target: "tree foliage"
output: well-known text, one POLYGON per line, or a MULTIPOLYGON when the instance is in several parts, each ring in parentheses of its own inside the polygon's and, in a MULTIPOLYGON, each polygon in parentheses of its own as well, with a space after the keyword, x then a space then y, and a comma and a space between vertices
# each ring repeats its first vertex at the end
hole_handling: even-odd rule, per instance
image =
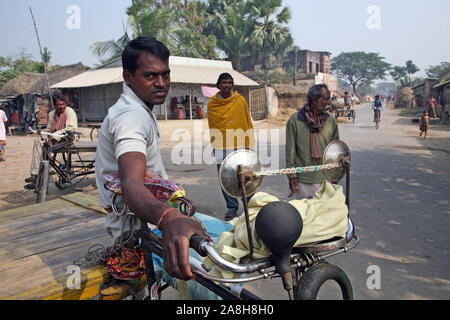
POLYGON ((352 87, 354 94, 358 95, 356 88, 361 83, 370 84, 377 79, 385 79, 386 74, 390 68, 390 64, 384 61, 384 57, 380 57, 378 53, 354 52, 343 52, 331 60, 332 71, 340 78, 348 82, 352 87))
POLYGON ((131 6, 127 8, 128 21, 126 27, 124 27, 124 34, 117 40, 100 41, 95 43, 91 46, 91 50, 99 57, 101 62, 109 61, 121 56, 123 50, 128 42, 139 36, 146 36, 153 37, 164 43, 169 49, 173 55, 179 55, 191 57, 202 57, 214 59, 218 57, 216 50, 216 38, 212 35, 205 35, 203 29, 207 19, 207 5, 201 1, 173 0, 132 0, 131 6))
POLYGON ((434 66, 429 66, 429 67, 426 71, 427 76, 433 78, 441 79, 445 77, 450 75, 450 62, 442 62, 438 65, 434 66))
POLYGON ((287 24, 291 18, 291 11, 286 7, 282 8, 282 0, 213 0, 209 1, 193 0, 132 0, 131 6, 127 8, 128 22, 122 37, 116 40, 100 41, 93 44, 90 49, 104 62, 119 57, 127 43, 133 38, 140 36, 152 36, 166 44, 173 55, 214 59, 218 59, 220 54, 231 60, 235 68, 240 69, 243 60, 247 66, 261 65, 265 67, 272 67, 280 65, 288 49, 292 47, 293 39, 287 24))
POLYGON ((42 73, 44 72, 42 63, 37 61, 33 60, 32 55, 27 53, 23 50, 16 56, 0 57, 0 88, 8 81, 13 78, 24 72, 29 72, 42 73))
POLYGON ((393 70, 389 73, 395 81, 398 81, 402 79, 405 81, 403 82, 408 82, 407 77, 408 75, 412 75, 420 70, 412 61, 413 60, 409 60, 405 62, 405 66, 394 66, 393 70))

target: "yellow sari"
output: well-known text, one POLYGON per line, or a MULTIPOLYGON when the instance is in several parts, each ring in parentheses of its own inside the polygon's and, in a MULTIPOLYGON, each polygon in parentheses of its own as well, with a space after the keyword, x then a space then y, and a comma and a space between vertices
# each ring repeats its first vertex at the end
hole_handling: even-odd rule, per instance
POLYGON ((233 92, 232 96, 226 99, 222 99, 219 92, 209 100, 207 112, 212 145, 216 149, 223 149, 227 150, 231 149, 250 148, 254 148, 254 133, 248 105, 245 98, 237 92, 233 92))

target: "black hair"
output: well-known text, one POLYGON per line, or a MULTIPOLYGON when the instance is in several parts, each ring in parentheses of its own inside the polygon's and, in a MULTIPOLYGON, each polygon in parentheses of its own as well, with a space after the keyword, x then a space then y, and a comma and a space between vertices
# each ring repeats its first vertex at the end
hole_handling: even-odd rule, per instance
POLYGON ((149 53, 163 61, 167 61, 169 59, 170 53, 169 49, 161 42, 151 37, 139 37, 130 41, 126 46, 122 54, 122 65, 124 70, 128 70, 130 72, 134 75, 135 72, 138 67, 138 61, 140 54, 144 51, 149 53))
POLYGON ((316 100, 320 99, 323 90, 326 89, 328 92, 329 90, 326 84, 318 84, 313 86, 308 90, 307 97, 307 101, 310 106, 312 104, 314 100, 316 100))
POLYGON ((58 100, 63 101, 67 103, 67 101, 65 97, 63 96, 61 92, 57 92, 52 95, 52 100, 54 104, 56 104, 56 100, 58 100))
POLYGON ((346 90, 344 94, 348 94, 348 92, 346 90))
POLYGON ((216 86, 218 88, 221 82, 226 79, 231 79, 233 87, 234 85, 234 80, 232 76, 228 73, 221 73, 217 81, 216 86))
POLYGON ((380 96, 378 95, 376 95, 375 98, 380 98, 380 96))

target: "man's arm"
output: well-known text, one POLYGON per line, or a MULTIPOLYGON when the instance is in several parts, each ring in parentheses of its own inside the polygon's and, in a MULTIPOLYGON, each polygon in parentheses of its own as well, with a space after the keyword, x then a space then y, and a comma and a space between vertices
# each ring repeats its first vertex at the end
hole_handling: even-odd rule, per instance
POLYGON ((331 141, 338 140, 339 140, 339 129, 337 121, 334 118, 333 129, 333 133, 331 141))
MULTIPOLYGON (((290 118, 286 126, 286 144, 285 148, 286 168, 295 167, 295 158, 296 154, 295 149, 295 145, 296 133, 294 119, 290 118)), ((289 182, 289 187, 291 191, 290 196, 295 193, 298 189, 298 182, 296 174, 288 174, 289 182)))
POLYGON ((192 219, 182 215, 174 208, 157 200, 150 191, 147 190, 144 185, 144 180, 146 168, 146 159, 144 154, 139 152, 129 152, 121 155, 118 160, 119 169, 124 199, 130 209, 138 217, 155 225, 162 231, 162 240, 164 267, 169 274, 180 279, 185 280, 193 279, 194 277, 189 264, 189 242, 192 235, 198 235, 205 238, 205 235, 199 223, 192 219))
MULTIPOLYGON (((294 167, 295 165, 295 154, 296 156, 295 148, 296 142, 295 144, 296 136, 295 124, 294 122, 292 118, 288 120, 286 127, 286 141, 285 152, 286 164, 286 168, 294 167)), ((296 177, 296 174, 292 175, 289 175, 289 178, 293 178, 296 177)))

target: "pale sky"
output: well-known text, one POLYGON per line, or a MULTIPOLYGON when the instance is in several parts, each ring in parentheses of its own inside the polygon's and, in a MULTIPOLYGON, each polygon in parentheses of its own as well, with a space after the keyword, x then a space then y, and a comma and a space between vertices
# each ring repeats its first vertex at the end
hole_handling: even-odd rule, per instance
MULTIPOLYGON (((356 51, 379 52, 390 64, 403 65, 406 60, 412 59, 421 70, 413 76, 423 76, 426 67, 450 60, 450 0, 342 0, 283 0, 284 4, 290 6, 292 13, 292 20, 289 24, 296 44, 303 49, 330 51, 334 57, 341 52, 356 51), (368 8, 375 10, 368 13, 368 8)), ((131 0, 0 0, 0 56, 15 55, 23 48, 37 60, 39 53, 36 37, 28 7, 31 6, 37 23, 42 45, 48 47, 52 53, 52 64, 66 65, 79 62, 92 67, 99 61, 89 48, 94 42, 119 38, 123 33, 123 27, 128 19, 124 11, 131 4, 131 0), (79 10, 79 30, 76 19, 70 19, 76 11, 66 12, 71 6, 77 6, 79 10), (73 25, 67 25, 68 19, 73 25)))

